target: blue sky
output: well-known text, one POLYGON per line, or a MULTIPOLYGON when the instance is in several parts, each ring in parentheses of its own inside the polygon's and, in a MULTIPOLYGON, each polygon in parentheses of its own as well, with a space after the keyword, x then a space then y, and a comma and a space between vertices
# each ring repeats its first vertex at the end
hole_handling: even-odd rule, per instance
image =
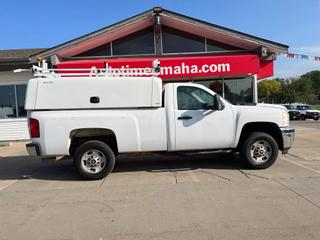
MULTIPOLYGON (((37 47, 51 47, 132 16, 155 6, 159 6, 183 14, 250 34, 289 45, 292 52, 320 56, 320 0, 267 0, 263 1, 251 0, 166 0, 159 1, 145 0, 89 0, 64 0, 46 1, 34 0, 30 1, 6 0, 1 0, 0 7, 0 49, 30 48, 37 47)), ((300 75, 311 70, 320 69, 320 61, 300 60, 278 57, 275 66, 275 77, 288 77, 300 75)))

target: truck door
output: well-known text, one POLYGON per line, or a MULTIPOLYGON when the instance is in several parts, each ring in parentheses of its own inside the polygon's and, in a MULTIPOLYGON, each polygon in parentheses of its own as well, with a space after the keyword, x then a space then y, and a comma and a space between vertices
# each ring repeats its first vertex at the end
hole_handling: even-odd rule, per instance
POLYGON ((197 150, 229 148, 233 145, 234 133, 233 115, 232 110, 229 104, 225 104, 224 109, 220 110, 216 109, 218 97, 216 96, 208 90, 195 86, 178 86, 176 88, 175 108, 176 144, 176 150, 197 150))

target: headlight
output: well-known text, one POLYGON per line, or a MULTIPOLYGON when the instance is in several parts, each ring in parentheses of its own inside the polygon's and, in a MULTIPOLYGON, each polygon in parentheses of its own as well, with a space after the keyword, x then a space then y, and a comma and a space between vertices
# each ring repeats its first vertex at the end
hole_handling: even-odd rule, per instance
POLYGON ((281 125, 284 126, 289 126, 289 113, 286 112, 282 112, 281 119, 281 125))

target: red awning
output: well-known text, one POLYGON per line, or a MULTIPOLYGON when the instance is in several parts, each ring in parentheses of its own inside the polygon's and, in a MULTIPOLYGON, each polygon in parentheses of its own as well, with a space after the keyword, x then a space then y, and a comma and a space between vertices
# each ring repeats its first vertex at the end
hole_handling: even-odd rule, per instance
MULTIPOLYGON (((180 57, 159 57, 161 68, 161 74, 158 76, 164 79, 186 79, 202 77, 220 77, 252 75, 257 74, 258 79, 269 77, 273 75, 273 61, 262 61, 258 55, 249 54, 245 55, 219 56, 202 56, 180 57)), ((62 62, 56 65, 58 69, 62 69, 89 68, 93 67, 100 68, 105 68, 106 64, 110 67, 115 68, 148 68, 152 67, 152 61, 157 58, 153 57, 154 58, 130 58, 108 59, 87 60, 71 61, 62 62)))

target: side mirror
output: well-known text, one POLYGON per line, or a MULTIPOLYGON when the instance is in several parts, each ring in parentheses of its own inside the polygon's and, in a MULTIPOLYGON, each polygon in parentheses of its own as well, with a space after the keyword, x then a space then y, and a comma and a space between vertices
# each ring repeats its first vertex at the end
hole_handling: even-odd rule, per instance
POLYGON ((214 110, 216 110, 220 111, 224 109, 225 107, 225 106, 222 101, 219 95, 216 94, 214 97, 215 97, 215 101, 214 110))

